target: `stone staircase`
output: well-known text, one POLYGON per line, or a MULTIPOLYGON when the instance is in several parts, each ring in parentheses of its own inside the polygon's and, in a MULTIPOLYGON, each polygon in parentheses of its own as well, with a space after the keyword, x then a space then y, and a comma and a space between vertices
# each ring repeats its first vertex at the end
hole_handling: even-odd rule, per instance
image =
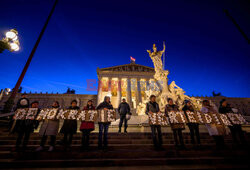
MULTIPOLYGON (((218 151, 213 140, 207 133, 201 133, 201 141, 202 145, 198 148, 190 144, 190 137, 188 133, 184 133, 184 137, 186 145, 186 150, 175 149, 172 133, 163 133, 164 150, 160 151, 155 151, 152 144, 151 134, 147 132, 145 133, 129 133, 127 134, 109 133, 109 149, 106 151, 97 150, 98 134, 92 132, 90 142, 90 151, 80 151, 81 139, 81 134, 77 133, 74 137, 72 147, 70 151, 64 151, 63 147, 59 145, 56 146, 56 151, 50 153, 46 151, 40 152, 33 152, 40 145, 40 136, 36 133, 32 134, 29 143, 28 148, 26 152, 12 152, 11 150, 15 145, 15 135, 8 135, 4 128, 1 128, 0 133, 0 165, 1 169, 15 168, 50 168, 83 167, 107 167, 118 167, 122 166, 133 167, 148 166, 152 168, 161 167, 165 167, 175 169, 213 169, 217 168, 222 169, 249 169, 250 165, 250 154, 248 146, 233 146, 232 141, 230 136, 225 136, 226 148, 218 151)), ((62 139, 62 135, 58 135, 57 142, 58 142, 62 139)), ((246 135, 248 141, 250 141, 250 135, 248 132, 246 135)))

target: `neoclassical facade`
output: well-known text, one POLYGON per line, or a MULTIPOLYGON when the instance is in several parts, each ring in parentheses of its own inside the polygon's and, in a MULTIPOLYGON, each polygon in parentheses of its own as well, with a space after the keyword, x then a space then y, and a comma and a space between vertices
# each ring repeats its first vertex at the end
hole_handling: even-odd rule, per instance
POLYGON ((147 100, 146 97, 145 91, 151 81, 155 78, 153 77, 155 73, 154 68, 149 67, 133 63, 128 64, 116 66, 104 68, 97 68, 98 82, 98 86, 97 103, 102 102, 105 96, 110 96, 112 105, 116 108, 124 97, 134 110, 138 104, 144 100, 147 100))
MULTIPOLYGON (((133 63, 128 64, 110 67, 104 68, 97 68, 98 81, 98 90, 97 95, 79 94, 64 94, 32 93, 28 93, 27 95, 31 102, 37 100, 39 101, 39 108, 50 107, 53 101, 59 101, 61 108, 66 108, 70 105, 71 101, 75 99, 78 101, 78 104, 82 109, 89 99, 93 100, 95 106, 101 102, 102 102, 105 96, 110 96, 112 105, 116 108, 124 97, 130 105, 132 109, 132 113, 137 116, 136 109, 140 102, 148 101, 145 91, 152 88, 156 87, 154 76, 155 73, 154 68, 141 65, 133 63)), ((218 107, 220 101, 225 97, 233 107, 238 109, 241 114, 245 115, 250 116, 250 98, 238 98, 218 96, 219 97, 194 97, 202 100, 207 99, 214 103, 218 107)), ((4 97, 0 99, 0 112, 3 108, 5 103, 11 94, 2 96, 4 97)), ((15 99, 15 104, 17 101, 21 96, 19 92, 15 99)))
MULTIPOLYGON (((98 104, 103 101, 105 96, 110 96, 112 105, 117 108, 122 98, 125 98, 130 105, 133 111, 136 116, 136 108, 140 102, 147 101, 146 95, 145 91, 155 85, 155 81, 154 76, 155 73, 154 68, 141 65, 133 63, 128 64, 110 67, 104 68, 97 68, 98 81, 98 85, 97 102, 98 104)), ((246 115, 250 115, 250 98, 235 98, 229 97, 220 96, 216 97, 194 97, 202 100, 207 99, 214 103, 219 108, 219 102, 225 97, 233 107, 238 109, 241 114, 246 115)))

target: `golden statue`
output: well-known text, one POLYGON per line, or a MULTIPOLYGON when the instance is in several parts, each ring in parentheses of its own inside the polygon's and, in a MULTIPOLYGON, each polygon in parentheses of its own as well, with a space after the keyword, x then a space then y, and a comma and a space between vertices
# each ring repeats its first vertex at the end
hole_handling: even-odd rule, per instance
POLYGON ((168 70, 165 70, 163 69, 162 56, 165 51, 166 47, 164 43, 163 46, 163 50, 161 51, 157 51, 157 48, 155 44, 153 44, 153 52, 150 51, 152 50, 148 50, 146 51, 150 54, 149 55, 153 62, 156 74, 155 73, 154 78, 157 80, 161 80, 161 77, 164 76, 167 78, 168 73, 169 74, 168 70))

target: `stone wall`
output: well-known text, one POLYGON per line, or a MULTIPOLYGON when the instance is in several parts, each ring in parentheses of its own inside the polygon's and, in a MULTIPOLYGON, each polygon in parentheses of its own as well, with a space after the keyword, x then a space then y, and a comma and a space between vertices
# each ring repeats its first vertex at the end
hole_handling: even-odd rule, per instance
MULTIPOLYGON (((66 108, 70 106, 72 100, 74 100, 74 99, 78 101, 80 108, 82 108, 86 105, 88 100, 93 100, 94 104, 95 105, 96 105, 97 97, 97 95, 93 95, 77 94, 57 94, 39 93, 31 93, 26 95, 29 98, 30 102, 37 101, 39 101, 39 107, 42 108, 49 107, 52 105, 53 101, 58 101, 60 104, 61 108, 66 108)), ((4 105, 4 102, 8 100, 9 95, 7 96, 3 96, 2 100, 0 102, 0 110, 2 110, 4 105)), ((16 98, 15 99, 15 105, 21 96, 21 94, 17 94, 16 98)))

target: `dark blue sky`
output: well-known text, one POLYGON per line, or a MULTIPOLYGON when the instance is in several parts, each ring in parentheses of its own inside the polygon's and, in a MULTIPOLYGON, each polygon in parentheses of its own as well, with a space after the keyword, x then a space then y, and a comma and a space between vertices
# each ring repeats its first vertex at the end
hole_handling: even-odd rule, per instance
MULTIPOLYGON (((96 68, 100 68, 130 63, 130 55, 137 59, 135 63, 153 67, 152 61, 145 50, 152 48, 153 43, 157 44, 158 49, 162 50, 162 41, 166 40, 167 52, 166 67, 170 72, 169 78, 186 91, 188 95, 210 95, 213 90, 229 97, 250 97, 249 84, 250 46, 223 12, 223 9, 228 9, 231 14, 237 21, 244 31, 250 38, 250 10, 248 1, 225 0, 225 1, 212 0, 182 1, 178 0, 174 1, 138 0, 134 1, 124 0, 104 1, 60 0, 38 48, 22 84, 23 91, 64 93, 68 87, 75 89, 78 94, 96 94, 96 92, 86 91, 86 79, 97 79, 96 68)), ((1 62, 0 73, 0 88, 13 88, 39 34, 53 4, 54 0, 1 0, 0 31, 1 35, 10 28, 16 28, 19 32, 21 48, 20 52, 12 53, 6 51, 0 55, 1 62)))

